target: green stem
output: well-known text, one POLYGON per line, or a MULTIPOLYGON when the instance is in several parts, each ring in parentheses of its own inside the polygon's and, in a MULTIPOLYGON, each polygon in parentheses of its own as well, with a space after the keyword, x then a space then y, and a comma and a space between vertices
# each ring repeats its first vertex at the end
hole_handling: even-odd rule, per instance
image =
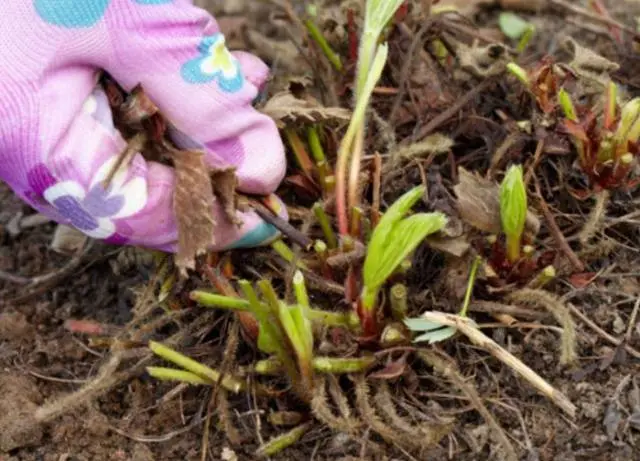
POLYGON ((171 381, 182 382, 195 385, 209 385, 214 384, 211 380, 205 379, 198 375, 187 371, 161 367, 147 367, 146 369, 148 374, 154 378, 163 381, 171 381))
POLYGON ((313 205, 313 211, 318 222, 323 232, 326 241, 329 248, 333 249, 337 248, 338 244, 336 235, 331 226, 331 224, 325 210, 324 209, 324 205, 320 202, 318 202, 313 205))
POLYGON ((403 284, 395 284, 390 290, 390 295, 391 307, 392 315, 394 319, 399 321, 405 318, 407 314, 408 310, 407 299, 407 287, 403 284))
POLYGON ((319 323, 324 326, 335 327, 345 327, 353 331, 359 330, 360 325, 357 316, 352 312, 344 313, 346 312, 334 312, 317 309, 311 309, 309 312, 309 318, 315 323, 319 323))
POLYGON ((307 131, 308 143, 313 157, 317 164, 322 162, 326 162, 326 158, 322 144, 319 136, 317 124, 309 127, 307 131))
POLYGON ((307 431, 313 426, 313 422, 308 422, 295 427, 289 431, 268 441, 258 449, 256 454, 260 457, 270 457, 275 455, 298 442, 307 431))
POLYGON ((365 371, 376 361, 375 357, 347 358, 319 357, 313 358, 313 365, 316 370, 323 373, 336 374, 340 374, 357 373, 365 371))
POLYGON ((286 261, 290 263, 295 263, 297 267, 303 269, 307 269, 307 266, 301 261, 298 259, 297 261, 293 250, 282 240, 275 240, 271 245, 272 249, 286 261))
POLYGON ((209 307, 214 307, 223 308, 231 310, 240 310, 247 311, 251 310, 251 306, 248 300, 237 298, 201 291, 193 291, 189 294, 191 299, 199 304, 209 307))
POLYGON ((521 243, 520 239, 520 235, 510 235, 506 234, 506 248, 507 258, 510 263, 516 263, 520 259, 521 243))
POLYGON ((301 271, 296 271, 293 278, 292 282, 297 302, 307 310, 310 308, 310 303, 304 277, 301 271))
POLYGON ((527 285, 527 288, 534 289, 539 289, 543 287, 553 280, 556 276, 556 271, 553 265, 547 266, 538 273, 535 278, 530 281, 527 285))
POLYGON ((324 54, 333 66, 338 72, 342 72, 343 68, 342 63, 340 57, 331 47, 319 29, 314 22, 310 19, 305 19, 304 23, 309 33, 312 38, 318 45, 324 54))
POLYGON ((459 314, 462 317, 466 317, 468 309, 470 303, 477 274, 478 269, 482 260, 481 256, 476 256, 472 265, 471 268, 466 291, 464 300, 462 308, 459 314))
MULTIPOLYGON (((211 380, 213 384, 220 382, 220 374, 219 372, 188 357, 160 343, 153 341, 149 341, 149 347, 154 354, 192 373, 211 380)), ((243 383, 225 375, 220 383, 224 388, 232 392, 237 393, 241 391, 244 387, 243 383)))

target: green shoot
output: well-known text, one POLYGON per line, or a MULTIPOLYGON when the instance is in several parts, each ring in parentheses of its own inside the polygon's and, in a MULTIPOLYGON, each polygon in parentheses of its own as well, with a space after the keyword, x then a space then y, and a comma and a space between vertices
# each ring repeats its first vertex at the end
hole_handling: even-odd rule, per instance
POLYGON ((570 96, 567 91, 563 88, 561 88, 558 93, 558 100, 561 107, 563 111, 565 118, 573 122, 577 122, 578 118, 576 110, 572 100, 570 96))
POLYGON ((390 290, 391 312, 394 319, 399 321, 404 319, 406 316, 408 311, 407 298, 407 289, 406 285, 402 284, 395 284, 390 290))
POLYGON ((256 454, 259 457, 270 457, 276 455, 282 451, 298 442, 302 437, 313 425, 310 421, 306 423, 302 424, 295 427, 289 431, 268 441, 259 448, 256 454))
POLYGON ((512 61, 511 63, 508 63, 506 67, 508 71, 521 81, 527 88, 531 88, 531 84, 529 76, 525 69, 524 69, 512 61))
POLYGON ((261 351, 268 353, 274 353, 281 356, 284 353, 281 335, 276 327, 275 317, 268 307, 264 305, 260 302, 254 289, 250 282, 242 279, 239 284, 259 324, 258 347, 261 351))
POLYGON ((377 300, 379 291, 388 278, 393 274, 398 267, 417 247, 427 236, 440 230, 447 224, 447 218, 441 213, 421 213, 406 217, 405 216, 420 198, 426 189, 422 185, 409 191, 399 198, 387 211, 382 217, 372 234, 364 264, 363 271, 364 284, 360 298, 361 310, 361 320, 365 333, 374 333, 377 300))
POLYGON ((502 31, 505 35, 514 40, 519 40, 517 47, 517 52, 522 52, 526 47, 530 41, 536 28, 530 23, 526 21, 516 14, 509 12, 502 12, 499 17, 499 24, 502 31))
MULTIPOLYGON (((176 351, 160 343, 153 341, 149 341, 149 347, 154 354, 180 367, 185 371, 208 381, 208 384, 213 385, 219 383, 226 389, 234 393, 240 392, 244 387, 243 383, 231 377, 226 375, 220 380, 221 376, 219 372, 176 351)), ((166 371, 161 371, 159 376, 167 377, 166 371)), ((174 373, 174 377, 181 375, 174 373)), ((183 375, 182 378, 187 378, 187 375, 183 375)), ((151 370, 157 374, 157 370, 151 370)))
POLYGON ((534 289, 539 289, 543 287, 552 281, 556 276, 556 271, 553 265, 549 265, 544 268, 527 284, 527 288, 534 289))
POLYGON ((521 240, 525 225, 527 212, 527 194, 523 178, 522 165, 514 165, 509 168, 502 182, 500 189, 500 213, 502 224, 502 228, 506 238, 506 250, 508 262, 515 263, 520 259, 521 247, 521 240))
POLYGON ((522 36, 519 41, 516 50, 521 54, 526 48, 530 42, 535 32, 535 27, 531 23, 527 28, 522 36))
POLYGON ((637 140, 637 135, 634 131, 634 126, 640 122, 640 98, 634 98, 625 104, 621 111, 620 120, 615 135, 615 139, 616 145, 620 147, 617 151, 618 156, 626 154, 627 142, 635 143, 637 140))

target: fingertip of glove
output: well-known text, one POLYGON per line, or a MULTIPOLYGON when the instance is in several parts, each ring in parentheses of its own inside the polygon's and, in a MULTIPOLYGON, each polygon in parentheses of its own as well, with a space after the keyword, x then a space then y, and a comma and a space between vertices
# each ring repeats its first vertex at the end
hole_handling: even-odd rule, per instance
POLYGON ((261 59, 250 53, 242 51, 235 51, 232 53, 239 63, 245 78, 259 90, 261 90, 269 76, 270 70, 269 68, 261 59))

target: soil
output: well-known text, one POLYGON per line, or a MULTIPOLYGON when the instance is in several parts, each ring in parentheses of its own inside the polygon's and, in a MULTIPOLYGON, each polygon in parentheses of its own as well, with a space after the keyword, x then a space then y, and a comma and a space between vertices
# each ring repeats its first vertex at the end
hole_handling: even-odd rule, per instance
MULTIPOLYGON (((51 221, 20 228, 35 213, 0 182, 0 271, 18 276, 19 280, 0 280, 0 461, 215 460, 253 459, 260 444, 288 429, 268 422, 273 411, 301 409, 295 398, 279 394, 268 402, 248 392, 231 397, 208 389, 156 382, 143 372, 151 359, 143 346, 148 339, 174 338, 188 355, 214 365, 222 362, 234 324, 231 316, 190 306, 169 312, 140 307, 156 270, 148 253, 137 249, 117 248, 94 242, 76 268, 33 293, 22 280, 61 270, 71 259, 49 248, 55 226, 51 221), (81 388, 101 373, 115 380, 103 390, 91 389, 90 397, 73 402, 44 423, 35 422, 36 410, 81 388), (116 337, 127 345, 121 362, 109 369, 110 347, 116 337), (99 335, 87 334, 87 328, 99 328, 99 335), (206 423, 207 408, 213 412, 209 427, 206 423), (87 321, 81 328, 69 320, 87 321), (136 331, 121 334, 125 327, 136 331)), ((461 374, 477 391, 523 461, 561 461, 640 460, 640 354, 640 323, 629 325, 640 295, 640 234, 637 216, 610 231, 610 239, 598 241, 591 250, 603 253, 591 259, 584 273, 600 273, 597 281, 582 284, 574 277, 560 278, 549 288, 598 328, 599 332, 576 316, 578 362, 568 367, 559 364, 559 331, 542 326, 556 325, 553 317, 535 314, 532 321, 536 326, 510 328, 488 316, 478 318, 495 326, 484 331, 496 342, 520 359, 577 405, 576 417, 572 419, 485 351, 460 338, 437 347, 455 359, 461 374), (618 340, 629 335, 619 348, 604 336, 618 340)), ((387 383, 402 419, 414 423, 454 421, 452 430, 437 445, 418 454, 382 439, 367 429, 355 435, 342 433, 317 422, 300 441, 270 459, 359 460, 503 460, 506 455, 494 432, 466 396, 416 358, 411 358, 410 371, 387 383)), ((535 47, 541 56, 556 46, 561 33, 568 34, 622 66, 615 76, 634 97, 640 88, 640 56, 597 32, 601 23, 585 28, 580 17, 549 11, 530 16, 538 29, 535 47)), ((457 140, 452 156, 483 169, 504 136, 503 126, 488 131, 482 122, 496 126, 495 108, 505 109, 505 90, 499 85, 473 99, 470 110, 438 128, 457 140)), ((411 308, 421 313, 426 307, 453 312, 457 304, 455 282, 460 280, 464 292, 467 267, 447 277, 443 268, 454 270, 443 258, 422 247, 416 254, 408 282, 417 300, 411 308)), ((418 131, 469 89, 440 78, 441 87, 428 77, 413 96, 428 107, 418 119, 410 106, 398 111, 398 140, 418 131)), ((273 25, 266 25, 244 1, 219 7, 219 20, 237 42, 268 59, 268 53, 243 36, 242 29, 246 24, 273 36, 273 25)), ((549 187, 545 194, 554 212, 565 211, 558 219, 563 231, 578 231, 588 206, 562 203, 549 187)), ((405 166, 383 189, 384 204, 421 179, 420 168, 405 166)), ((613 194, 606 222, 640 210, 639 193, 613 194)), ((633 19, 640 14, 640 2, 613 0, 606 3, 615 18, 635 29, 633 19)), ((483 32, 496 33, 498 4, 477 10, 473 17, 483 32)), ((265 249, 233 255, 249 273, 269 258, 265 249)), ((439 197, 436 185, 448 167, 445 160, 427 170, 433 198, 447 197, 446 189, 439 197)), ((250 362, 256 351, 242 341, 237 356, 250 362)), ((394 98, 378 100, 377 110, 387 114, 394 98)), ((316 296, 316 302, 331 306, 333 298, 316 296)), ((553 239, 543 230, 544 245, 553 246, 553 239)), ((276 68, 287 76, 286 62, 276 68)))

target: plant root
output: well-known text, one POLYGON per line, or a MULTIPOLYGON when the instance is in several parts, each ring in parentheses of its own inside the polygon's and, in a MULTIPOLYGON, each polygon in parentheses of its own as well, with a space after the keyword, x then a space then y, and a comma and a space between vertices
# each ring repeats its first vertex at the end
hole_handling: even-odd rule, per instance
POLYGON ((578 239, 583 246, 587 244, 595 234, 599 232, 599 227, 603 220, 606 214, 607 205, 608 205, 610 197, 610 192, 607 190, 603 190, 596 195, 596 202, 590 213, 588 218, 580 232, 578 234, 578 239))
POLYGON ((568 365, 574 363, 577 358, 576 347, 577 342, 575 325, 572 318, 569 309, 555 295, 543 290, 524 288, 508 295, 507 298, 510 302, 522 304, 533 307, 541 307, 550 312, 562 327, 560 361, 561 365, 568 365))
POLYGON ((62 415, 89 403, 91 401, 104 393, 120 382, 122 375, 115 372, 123 360, 124 351, 118 350, 113 352, 110 358, 101 368, 95 378, 90 381, 78 390, 51 402, 45 404, 36 409, 35 416, 36 421, 40 423, 45 423, 53 420, 62 415))
POLYGON ((317 384, 314 388, 311 403, 311 410, 316 419, 328 426, 331 430, 352 435, 356 435, 361 424, 355 419, 342 416, 335 416, 327 400, 327 396, 325 391, 326 381, 322 378, 318 378, 317 384))
POLYGON ((442 434, 430 433, 431 437, 421 434, 422 436, 416 438, 414 434, 405 432, 397 429, 386 423, 380 418, 371 404, 371 398, 369 394, 369 387, 364 376, 359 375, 354 377, 357 407, 364 421, 377 433, 388 442, 396 445, 405 449, 418 452, 422 455, 429 449, 433 448, 448 431, 442 431, 442 434))
POLYGON ((518 461, 519 457, 505 432, 491 413, 483 403, 482 399, 473 385, 460 374, 453 359, 442 352, 438 352, 431 350, 422 349, 418 351, 418 355, 424 362, 433 367, 435 371, 441 374, 446 378, 464 394, 474 406, 476 410, 484 419, 493 432, 496 439, 502 446, 506 455, 506 460, 511 461, 518 461))
POLYGON ((399 414, 393 402, 391 393, 388 384, 383 381, 378 386, 375 398, 377 406, 389 423, 394 426, 400 431, 405 433, 411 437, 424 442, 423 450, 430 449, 452 430, 453 426, 454 420, 446 422, 430 424, 426 423, 415 425, 412 424, 399 414))

